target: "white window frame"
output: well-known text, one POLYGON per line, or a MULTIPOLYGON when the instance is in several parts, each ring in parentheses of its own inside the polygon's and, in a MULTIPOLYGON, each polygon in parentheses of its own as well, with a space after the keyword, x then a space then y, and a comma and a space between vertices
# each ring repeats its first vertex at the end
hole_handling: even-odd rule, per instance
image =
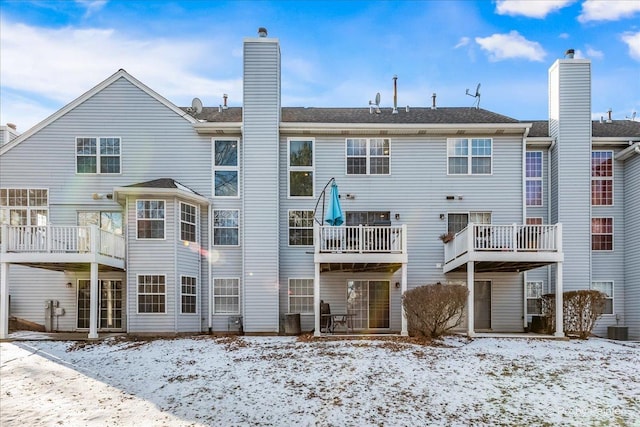
POLYGON ((165 200, 159 199, 136 199, 136 240, 165 240, 166 238, 167 207, 166 206, 167 204, 165 200), (138 218, 138 202, 162 202, 163 206, 164 215, 162 219, 154 218, 138 218), (163 237, 139 237, 139 222, 142 221, 160 221, 160 219, 163 223, 163 237))
POLYGON ((387 176, 391 175, 391 138, 345 138, 345 175, 350 176, 387 176), (349 158, 360 158, 364 156, 349 155, 348 144, 349 146, 349 141, 357 141, 365 141, 365 161, 366 171, 364 174, 358 173, 349 173, 349 167, 348 162, 349 158), (388 159, 388 173, 371 173, 371 160, 375 158, 384 158, 388 159), (388 147, 388 153, 385 155, 371 155, 372 141, 379 141, 386 142, 388 147))
POLYGON ((237 315, 241 314, 241 300, 240 296, 241 294, 240 277, 213 277, 212 296, 212 310, 214 315, 237 315), (216 281, 220 281, 222 280, 228 280, 235 281, 237 285, 237 295, 216 295, 216 281), (237 298, 237 311, 216 311, 216 298, 237 298))
POLYGON ((544 175, 544 156, 542 151, 526 151, 526 155, 535 154, 539 156, 540 162, 540 176, 529 176, 527 169, 527 162, 525 158, 525 174, 526 178, 525 189, 525 193, 527 190, 527 183, 532 182, 539 182, 540 188, 540 204, 529 204, 529 199, 528 194, 525 194, 526 206, 529 207, 539 207, 544 206, 544 183, 543 179, 544 175))
POLYGON ((614 252, 615 248, 615 218, 611 216, 597 216, 591 218, 590 237, 590 247, 592 252, 614 252), (611 233, 593 233, 593 219, 611 219, 611 233), (602 236, 607 235, 611 235, 611 249, 593 249, 593 235, 600 235, 602 236))
MULTIPOLYGON (((180 219, 179 217, 180 229, 179 236, 181 242, 187 242, 198 243, 198 220, 199 212, 197 206, 189 203, 181 202, 180 201, 179 206, 180 212, 179 210, 180 219), (183 224, 193 226, 194 230, 194 240, 189 240, 184 238, 183 233, 183 224), (183 206, 187 206, 193 209, 194 213, 193 214, 194 217, 192 222, 183 219, 183 206)), ((189 215, 191 213, 186 213, 189 215)))
POLYGON ((75 137, 75 156, 76 160, 75 165, 75 174, 84 176, 89 175, 122 175, 122 138, 118 136, 100 136, 98 137, 90 136, 75 137), (78 157, 96 157, 96 172, 78 172, 78 157), (96 153, 90 155, 78 154, 78 140, 85 139, 95 140, 96 148, 96 153), (101 157, 118 157, 118 172, 101 172, 101 157), (101 142, 108 139, 113 139, 118 141, 118 154, 101 154, 101 142))
POLYGON ((119 234, 114 232, 114 234, 123 235, 124 233, 124 214, 122 211, 102 210, 97 211, 81 210, 83 211, 78 211, 76 216, 77 220, 77 226, 95 225, 101 230, 112 232, 104 228, 102 222, 103 214, 112 214, 119 213, 121 217, 121 228, 119 234), (80 220, 81 214, 97 214, 97 223, 92 223, 82 224, 80 220))
POLYGON ((615 314, 615 285, 614 281, 610 280, 593 280, 591 283, 591 290, 598 290, 608 295, 607 296, 606 299, 611 301, 611 312, 607 313, 603 312, 603 316, 611 316, 615 314), (611 285, 611 295, 601 289, 601 284, 611 285))
POLYGON ((241 176, 240 171, 240 144, 239 139, 233 138, 217 139, 213 139, 212 156, 212 197, 219 199, 238 199, 240 195, 241 182, 240 181, 241 176), (225 195, 216 195, 216 172, 230 172, 236 172, 237 182, 236 194, 227 196, 225 195), (236 142, 236 165, 216 165, 215 153, 216 153, 216 142, 236 142))
POLYGON ((199 314, 198 305, 198 280, 196 276, 186 275, 180 275, 180 313, 186 315, 191 315, 191 316, 199 314), (184 304, 183 297, 194 297, 194 302, 193 304, 194 308, 194 312, 184 312, 184 304), (193 293, 184 293, 184 286, 193 286, 193 293), (193 279, 193 284, 188 283, 186 284, 184 283, 185 279, 193 279))
POLYGON ((493 138, 447 138, 447 144, 446 151, 447 149, 446 170, 448 176, 467 176, 471 175, 478 176, 489 176, 493 174, 493 159, 494 149, 493 138), (491 153, 490 155, 473 155, 473 140, 486 140, 490 141, 491 153), (451 173, 449 169, 449 160, 453 158, 467 158, 467 169, 466 173, 451 173), (490 173, 473 173, 473 158, 489 158, 490 162, 490 173), (454 154, 451 153, 452 145, 459 141, 466 141, 467 154, 461 155, 454 154))
POLYGON ((289 209, 287 219, 288 222, 287 227, 288 232, 287 235, 287 242, 289 247, 310 247, 314 245, 313 221, 313 210, 303 209, 289 209), (291 245, 291 230, 309 230, 310 228, 312 236, 310 245, 291 245), (310 227, 296 227, 291 225, 290 220, 292 212, 305 212, 310 213, 310 218, 307 218, 311 223, 310 227))
POLYGON ((240 247, 240 216, 239 209, 213 209, 211 212, 212 217, 211 220, 212 227, 211 234, 212 232, 211 239, 212 246, 223 247, 240 247), (216 243, 215 238, 215 229, 237 229, 237 244, 220 244, 216 243), (215 221, 215 212, 237 212, 237 223, 235 227, 224 227, 216 226, 215 221))
POLYGON ((449 224, 449 215, 467 215, 467 224, 464 228, 468 227, 468 224, 472 222, 477 225, 488 225, 492 224, 492 220, 493 220, 491 211, 454 211, 450 212, 447 212, 447 233, 450 229, 449 224), (473 215, 477 216, 480 215, 484 217, 488 215, 489 222, 475 222, 471 221, 471 216, 473 215))
MULTIPOLYGON (((314 314, 314 278, 300 277, 302 278, 288 278, 288 313, 314 314), (298 311, 292 311, 292 300, 298 299, 302 299, 305 298, 311 298, 311 302, 308 305, 306 312, 302 310, 298 311), (294 294, 294 290, 297 285, 302 285, 305 280, 306 288, 311 290, 311 294, 294 294), (308 285, 310 282, 310 288, 308 285)), ((294 306, 293 310, 297 309, 294 306)))
POLYGON ((541 304, 541 298, 544 293, 544 281, 540 280, 529 280, 525 282, 525 294, 527 311, 527 315, 540 315, 543 313, 533 313, 528 311, 529 306, 528 301, 533 300, 539 300, 541 304), (539 286, 540 291, 540 295, 536 296, 530 296, 530 286, 534 285, 539 286))
MULTIPOLYGON (((48 188, 37 188, 33 187, 21 188, 12 188, 4 187, 0 189, 0 224, 6 224, 11 225, 11 213, 17 211, 23 212, 26 217, 26 223, 19 225, 26 226, 41 226, 48 225, 49 221, 49 211, 50 193, 48 188), (26 204, 22 205, 12 204, 10 198, 10 192, 21 191, 26 192, 26 204), (30 191, 42 191, 46 193, 45 205, 32 205, 30 191), (33 224, 32 217, 32 213, 36 213, 43 212, 45 217, 45 224, 39 223, 33 224)), ((36 221, 37 223, 39 218, 38 217, 36 221)))
POLYGON ((590 173, 591 179, 590 200, 591 206, 598 207, 610 207, 615 205, 615 182, 614 178, 615 172, 615 159, 614 154, 612 150, 591 150, 591 163, 593 160, 593 155, 596 153, 607 153, 611 160, 611 176, 593 176, 593 169, 592 165, 590 173), (593 204, 593 185, 594 181, 611 181, 611 204, 593 204))
POLYGON ((315 150, 316 152, 315 138, 287 138, 287 197, 290 199, 315 199, 315 177, 316 179, 315 170, 315 150), (311 166, 291 166, 291 142, 311 142, 312 153, 311 166), (308 196, 297 196, 291 195, 291 172, 307 172, 311 173, 312 179, 312 194, 308 196))
MULTIPOLYGON (((166 274, 136 274, 136 313, 139 315, 153 315, 166 314, 168 306, 167 301, 167 278, 166 274), (140 312, 140 295, 149 295, 151 296, 156 295, 164 297, 164 311, 160 312, 140 312), (156 277, 164 279, 164 293, 145 292, 141 293, 139 289, 141 277, 145 277, 149 278, 156 277)), ((143 283, 144 286, 147 283, 143 283)))

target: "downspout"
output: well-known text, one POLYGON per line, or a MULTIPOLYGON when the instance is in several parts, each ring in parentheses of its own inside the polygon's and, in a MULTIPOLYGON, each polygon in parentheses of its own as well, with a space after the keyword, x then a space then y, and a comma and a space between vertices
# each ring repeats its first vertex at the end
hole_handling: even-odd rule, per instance
POLYGON ((208 274, 208 333, 212 334, 213 296, 212 271, 211 259, 212 241, 211 241, 213 233, 212 232, 212 205, 210 201, 209 201, 207 206, 208 210, 207 215, 207 232, 208 232, 206 256, 208 267, 207 266, 208 274))
MULTIPOLYGON (((522 183, 521 181, 522 205, 522 223, 526 224, 527 213, 526 198, 526 145, 527 137, 530 131, 530 127, 527 127, 523 136, 522 149, 522 162, 521 175, 522 183)), ((525 331, 528 326, 527 297, 527 273, 526 271, 522 273, 523 287, 522 286, 523 293, 523 327, 525 331)))
MULTIPOLYGON (((179 314, 181 299, 181 281, 179 277, 178 266, 178 240, 177 237, 174 241, 174 329, 175 333, 179 333, 179 314)), ((180 202, 177 197, 173 197, 174 213, 174 229, 179 239, 180 235, 179 234, 180 202)))
MULTIPOLYGON (((125 241, 125 280, 127 292, 126 293, 126 332, 130 334, 130 325, 129 325, 131 306, 130 299, 129 290, 131 286, 129 279, 130 279, 129 269, 130 265, 129 260, 129 240, 130 242, 129 233, 129 226, 128 222, 129 208, 129 197, 125 196, 124 216, 123 222, 125 241)), ((137 294, 137 282, 133 285, 136 290, 134 295, 137 294)), ((77 276, 76 279, 77 282, 77 276)))

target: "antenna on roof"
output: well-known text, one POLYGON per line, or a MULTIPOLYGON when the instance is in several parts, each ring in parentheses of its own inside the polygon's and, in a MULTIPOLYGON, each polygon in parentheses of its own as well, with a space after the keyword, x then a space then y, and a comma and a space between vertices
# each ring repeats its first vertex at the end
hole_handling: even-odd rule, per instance
POLYGON ((636 115, 636 111, 633 111, 631 117, 625 116, 625 119, 632 121, 635 121, 636 115))
POLYGON ((188 114, 194 116, 201 113, 203 109, 203 105, 200 99, 196 97, 192 101, 192 105, 189 109, 188 107, 187 110, 188 114))
POLYGON ((381 94, 378 92, 375 97, 375 101, 369 101, 370 109, 370 115, 373 111, 373 107, 375 104, 376 109, 375 110, 376 114, 380 114, 381 112, 380 107, 379 109, 381 94))
POLYGON ((481 85, 479 82, 476 88, 475 92, 476 93, 472 95, 469 91, 469 89, 466 89, 466 95, 476 98, 476 100, 474 103, 475 108, 477 109, 479 108, 480 100, 480 95, 481 97, 479 90, 481 85))

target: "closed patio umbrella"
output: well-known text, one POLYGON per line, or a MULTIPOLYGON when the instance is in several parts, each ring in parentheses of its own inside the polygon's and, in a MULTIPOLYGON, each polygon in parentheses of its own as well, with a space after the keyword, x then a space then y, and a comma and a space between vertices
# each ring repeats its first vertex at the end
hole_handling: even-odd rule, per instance
POLYGON ((333 226, 337 226, 342 225, 344 221, 343 214, 340 203, 338 187, 335 181, 332 184, 328 204, 328 208, 324 220, 329 224, 333 226))

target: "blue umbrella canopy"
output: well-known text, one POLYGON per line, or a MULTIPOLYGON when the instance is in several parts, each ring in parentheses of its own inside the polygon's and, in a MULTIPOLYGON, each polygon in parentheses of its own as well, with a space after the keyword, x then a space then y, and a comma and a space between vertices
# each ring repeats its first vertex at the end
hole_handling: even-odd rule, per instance
POLYGON ((340 203, 338 187, 334 180, 332 184, 328 204, 328 208, 325 217, 324 221, 333 226, 338 226, 344 223, 343 214, 340 203))

